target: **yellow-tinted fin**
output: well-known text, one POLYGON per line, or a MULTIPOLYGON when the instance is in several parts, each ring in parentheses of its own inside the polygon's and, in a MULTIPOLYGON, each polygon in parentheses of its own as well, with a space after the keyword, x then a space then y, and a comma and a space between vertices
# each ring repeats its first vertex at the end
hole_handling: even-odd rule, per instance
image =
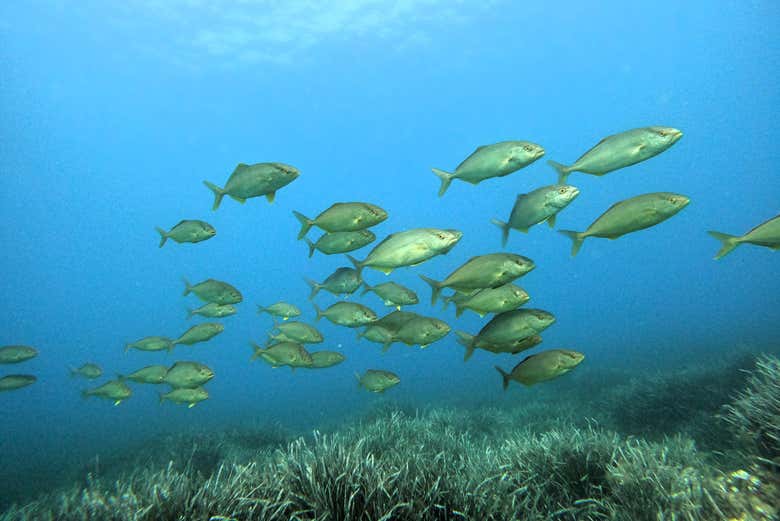
POLYGON ((377 268, 386 275, 388 275, 392 273, 393 269, 394 268, 377 268))
POLYGON ((121 404, 122 400, 117 400, 114 402, 114 406, 117 406, 121 404))
POLYGON ((188 404, 188 408, 193 408, 196 404, 196 402, 193 402, 188 404))
POLYGON ((266 194, 266 197, 269 203, 273 203, 275 199, 276 191, 266 194))

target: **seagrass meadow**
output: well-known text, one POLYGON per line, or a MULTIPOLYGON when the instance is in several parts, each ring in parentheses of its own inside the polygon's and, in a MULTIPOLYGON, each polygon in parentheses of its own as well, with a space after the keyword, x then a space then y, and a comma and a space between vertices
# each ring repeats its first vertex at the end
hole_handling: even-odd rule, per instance
POLYGON ((0 521, 780 521, 780 250, 779 1, 331 0, 35 0, 0 4, 0 521))

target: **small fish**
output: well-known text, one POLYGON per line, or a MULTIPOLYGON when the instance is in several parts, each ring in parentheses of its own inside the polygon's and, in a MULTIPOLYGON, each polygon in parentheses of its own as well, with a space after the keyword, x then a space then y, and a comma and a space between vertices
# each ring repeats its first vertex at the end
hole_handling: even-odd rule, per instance
POLYGON ((304 279, 311 289, 309 300, 312 300, 320 290, 324 290, 338 296, 352 294, 361 286, 362 282, 358 270, 347 267, 341 267, 337 269, 321 283, 315 281, 307 278, 304 279))
POLYGON ((499 367, 495 367, 502 377, 503 390, 506 390, 510 380, 515 380, 526 386, 553 379, 569 372, 583 361, 585 356, 581 353, 575 351, 560 349, 553 349, 529 356, 516 365, 509 374, 499 367))
POLYGON ((465 343, 461 342, 467 349, 486 346, 507 345, 539 333, 554 323, 556 319, 551 313, 542 310, 521 308, 516 310, 497 314, 483 327, 477 335, 471 335, 461 332, 455 332, 462 339, 469 339, 465 343))
POLYGON ((196 243, 204 241, 213 237, 216 235, 216 231, 209 223, 199 220, 182 220, 169 231, 166 231, 158 226, 156 229, 161 237, 159 245, 161 249, 166 242, 168 238, 178 243, 196 243))
POLYGON ((386 327, 375 323, 367 326, 365 330, 357 333, 358 340, 364 338, 369 341, 383 345, 383 352, 387 351, 390 347, 394 340, 394 333, 386 327))
POLYGON ((161 405, 166 400, 176 403, 187 404, 189 408, 193 408, 196 404, 209 398, 209 395, 207 391, 201 387, 194 388, 176 388, 166 393, 160 393, 159 397, 161 405))
POLYGON ((390 313, 375 321, 372 325, 382 326, 392 333, 396 332, 406 323, 413 319, 422 316, 415 313, 397 310, 390 313))
POLYGON ((36 382, 37 378, 32 375, 21 375, 13 374, 0 377, 0 392, 15 390, 28 386, 36 382))
POLYGON ((373 248, 364 260, 360 261, 348 255, 348 257, 357 270, 359 275, 364 267, 370 267, 388 274, 400 267, 417 265, 435 256, 447 254, 458 242, 462 236, 462 232, 455 230, 446 230, 430 228, 417 228, 391 234, 373 248))
POLYGON ((0 364, 5 364, 20 363, 32 359, 38 355, 38 351, 33 347, 22 345, 11 345, 0 347, 0 364))
POLYGON ((361 230, 377 225, 387 219, 388 215, 385 210, 373 204, 360 202, 340 202, 334 204, 318 215, 315 219, 311 219, 299 212, 292 211, 302 226, 298 236, 299 240, 303 238, 312 226, 316 226, 329 233, 354 231, 361 230))
POLYGON ((708 232, 711 236, 722 242, 722 246, 714 258, 719 259, 726 255, 739 245, 744 243, 757 245, 767 247, 775 251, 780 250, 780 214, 757 226, 742 236, 735 236, 715 231, 708 232))
POLYGON ((120 376, 120 380, 122 378, 142 384, 162 384, 169 369, 165 366, 159 365, 151 365, 140 369, 126 376, 120 376))
POLYGON ((558 184, 565 184, 569 173, 577 171, 593 175, 601 176, 613 171, 630 166, 655 156, 668 149, 682 137, 683 133, 676 129, 668 127, 653 126, 634 129, 606 137, 580 157, 572 166, 566 166, 551 160, 547 163, 558 171, 558 184))
POLYGON ((365 230, 359 230, 357 231, 336 232, 323 234, 315 243, 307 238, 304 239, 309 248, 309 252, 308 256, 311 258, 316 250, 328 255, 345 253, 357 250, 369 244, 377 238, 371 231, 365 230))
POLYGON ((168 369, 162 381, 168 384, 175 388, 196 388, 206 383, 214 377, 214 373, 212 369, 198 362, 188 361, 178 361, 168 369))
POLYGON ((96 388, 82 391, 82 397, 87 398, 93 396, 108 399, 113 401, 115 406, 120 404, 123 401, 132 395, 132 390, 124 383, 123 379, 120 378, 110 381, 96 388))
POLYGON ((400 378, 395 374, 388 371, 370 369, 362 376, 357 373, 355 375, 359 385, 371 392, 380 393, 400 383, 400 378))
POLYGON ((310 367, 314 364, 310 353, 300 344, 292 342, 281 342, 272 344, 265 348, 253 343, 249 343, 254 348, 254 353, 250 360, 252 361, 261 358, 274 368, 287 365, 293 370, 297 367, 310 367))
POLYGON ((174 341, 166 337, 158 336, 149 336, 141 339, 135 342, 127 343, 125 346, 125 352, 131 348, 143 351, 160 351, 164 350, 171 351, 174 347, 174 341))
POLYGON ((447 335, 451 329, 449 325, 442 321, 435 318, 430 317, 418 316, 402 325, 393 336, 393 339, 408 345, 419 345, 423 349, 447 335))
POLYGON ((93 363, 86 363, 78 368, 70 368, 70 374, 72 377, 79 376, 84 378, 91 379, 99 378, 103 373, 102 369, 97 365, 93 363))
POLYGON ((276 162, 260 163, 250 165, 239 163, 223 188, 207 181, 203 182, 214 194, 215 198, 212 210, 217 210, 224 196, 227 195, 242 204, 249 198, 265 196, 269 203, 273 203, 277 191, 299 177, 300 173, 295 167, 276 162))
POLYGON ((402 285, 392 282, 387 282, 372 286, 366 284, 361 294, 364 295, 369 292, 373 292, 382 299, 385 306, 389 306, 396 307, 399 311, 403 305, 416 305, 419 301, 417 294, 412 290, 402 285))
POLYGON ((614 204, 591 224, 586 231, 582 232, 567 230, 560 230, 559 233, 568 236, 573 242, 571 255, 575 256, 580 249, 584 240, 588 237, 600 237, 614 240, 626 234, 648 228, 660 223, 675 215, 690 203, 690 199, 683 195, 665 192, 659 192, 640 195, 614 204))
POLYGON ((335 324, 351 328, 360 327, 371 323, 377 320, 377 314, 362 304, 340 301, 335 303, 323 311, 315 303, 314 306, 316 313, 316 321, 323 317, 335 324))
POLYGON ((535 268, 535 263, 529 258, 519 255, 507 253, 495 253, 473 257, 440 282, 422 275, 419 277, 431 286, 432 292, 431 303, 435 304, 442 289, 447 287, 460 292, 472 293, 479 289, 500 287, 526 274, 535 268))
POLYGON ((282 320, 287 320, 301 315, 300 309, 295 305, 284 302, 278 302, 266 307, 258 305, 258 314, 265 312, 273 316, 282 318, 282 320))
POLYGON ((303 344, 322 343, 324 339, 321 333, 314 327, 302 322, 296 321, 292 321, 279 324, 275 324, 274 328, 280 332, 277 335, 269 334, 269 338, 278 342, 287 341, 303 344))
POLYGON ((242 294, 233 286, 225 282, 214 279, 208 279, 197 284, 192 285, 184 278, 185 288, 183 293, 184 297, 190 293, 194 293, 198 298, 205 302, 220 304, 236 304, 242 302, 243 298, 242 294))
POLYGON ((533 335, 502 344, 493 344, 483 341, 478 343, 474 341, 475 336, 460 331, 456 331, 458 342, 466 348, 466 352, 464 356, 464 362, 468 360, 473 354, 475 349, 478 348, 497 354, 505 353, 512 354, 516 354, 534 347, 542 342, 541 335, 533 335))
POLYGON ((479 147, 457 167, 454 173, 450 173, 434 168, 433 172, 440 179, 441 184, 438 196, 443 196, 453 179, 459 179, 475 185, 487 179, 506 176, 531 164, 544 155, 545 151, 540 145, 526 141, 505 141, 479 147))
POLYGON ((224 325, 220 323, 201 323, 190 328, 177 339, 173 341, 173 345, 181 344, 188 345, 192 345, 196 343, 207 341, 224 331, 224 325))
POLYGON ((502 246, 506 245, 510 230, 514 229, 526 234, 530 227, 546 220, 550 227, 554 227, 557 214, 568 205, 579 195, 579 191, 576 187, 565 185, 551 185, 539 188, 529 193, 518 195, 507 223, 494 218, 491 222, 499 227, 502 231, 502 246))
POLYGON ((188 319, 196 315, 211 318, 223 318, 235 314, 237 311, 233 305, 227 304, 219 304, 211 302, 195 309, 188 309, 188 319))
POLYGON ((530 297, 526 291, 522 288, 510 283, 494 288, 488 288, 480 290, 475 293, 471 294, 456 293, 451 296, 442 298, 445 302, 445 306, 451 302, 455 303, 456 309, 456 317, 461 316, 464 311, 468 309, 473 311, 482 317, 490 313, 500 313, 510 311, 516 309, 529 301, 530 297))
POLYGON ((340 353, 332 351, 319 351, 310 353, 312 360, 312 365, 308 368, 328 368, 339 364, 346 360, 346 357, 340 353))

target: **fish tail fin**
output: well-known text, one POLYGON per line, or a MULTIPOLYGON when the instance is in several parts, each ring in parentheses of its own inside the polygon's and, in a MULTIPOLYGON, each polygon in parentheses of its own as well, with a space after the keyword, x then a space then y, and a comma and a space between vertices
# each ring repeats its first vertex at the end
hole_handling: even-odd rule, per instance
POLYGON ((355 372, 354 374, 357 382, 357 385, 360 389, 361 385, 361 377, 359 373, 355 372))
POLYGON ((309 239, 308 238, 304 238, 304 240, 307 244, 309 248, 308 258, 309 257, 310 259, 313 255, 316 248, 315 243, 314 243, 309 239))
POLYGON ((580 232, 568 230, 559 230, 559 234, 560 233, 570 238, 573 242, 571 252, 571 257, 576 256, 582 246, 583 242, 585 239, 584 233, 580 232))
POLYGON ((187 278, 182 277, 182 280, 185 286, 185 288, 182 295, 185 296, 189 295, 189 294, 192 290, 192 286, 188 280, 187 278))
POLYGON ((130 349, 131 345, 130 343, 126 343, 124 349, 125 354, 130 349))
POLYGON ((458 303, 455 303, 456 309, 456 318, 460 317, 464 312, 466 308, 462 306, 458 303))
POLYGON ((261 314, 266 311, 266 308, 263 306, 258 304, 257 307, 257 314, 261 314))
POLYGON ((571 172, 571 167, 568 167, 552 160, 548 160, 547 164, 554 168, 558 174, 558 184, 565 184, 568 176, 571 172))
POLYGON ((158 392, 159 402, 159 404, 163 404, 163 403, 166 399, 164 393, 162 392, 158 392))
POLYGON ((156 231, 160 234, 161 237, 159 245, 159 249, 160 247, 161 249, 166 242, 168 238, 168 236, 167 232, 163 229, 159 227, 155 227, 156 231))
POLYGON ((82 390, 81 393, 81 398, 85 400, 88 399, 91 395, 90 396, 89 390, 82 390))
POLYGON ((506 373, 504 370, 497 366, 494 366, 495 368, 500 374, 502 378, 502 386, 504 391, 506 391, 508 387, 510 378, 510 374, 506 373))
POLYGON ((187 314, 187 319, 191 319, 195 314, 195 310, 191 308, 186 308, 187 314))
POLYGON ((455 333, 458 338, 457 341, 466 348, 466 352, 464 358, 464 362, 468 360, 473 354, 475 347, 474 336, 464 332, 456 330, 455 333))
POLYGON ((446 191, 450 185, 454 176, 454 174, 435 168, 432 168, 433 173, 440 179, 441 185, 438 193, 439 197, 443 196, 446 191))
POLYGON ((368 284, 364 282, 363 283, 364 289, 361 291, 360 296, 362 296, 371 291, 375 288, 373 287, 368 284))
POLYGON ((261 346, 254 342, 249 342, 249 343, 253 350, 253 354, 250 358, 250 362, 255 360, 260 357, 265 350, 261 346))
POLYGON ((323 311, 315 304, 317 303, 314 303, 312 304, 315 310, 316 315, 315 320, 318 321, 324 316, 323 313, 323 311))
POLYGON ((293 211, 294 216, 298 219, 301 224, 301 229, 297 235, 298 240, 302 239, 307 233, 313 225, 314 221, 301 213, 296 211, 293 211))
POLYGON ((68 367, 70 377, 72 378, 77 376, 78 372, 76 368, 70 367, 68 367))
POLYGON ((741 237, 736 236, 714 231, 708 231, 707 233, 721 242, 721 248, 715 255, 714 259, 720 259, 729 253, 739 245, 741 237))
POLYGON ((510 228, 508 223, 502 221, 498 219, 491 219, 491 223, 497 226, 501 229, 502 233, 502 247, 505 247, 508 240, 510 228))
POLYGON ((350 261, 353 265, 357 273, 359 279, 362 280, 362 270, 364 266, 363 262, 362 262, 358 260, 354 257, 350 255, 346 255, 350 261))
POLYGON ((309 295, 308 299, 311 301, 317 295, 320 290, 322 286, 314 280, 304 277, 305 282, 308 284, 311 289, 310 295, 309 295))
POLYGON ((430 278, 423 275, 419 275, 420 278, 428 284, 431 288, 432 292, 431 301, 431 305, 434 305, 437 301, 442 288, 441 283, 435 280, 430 278))
POLYGON ((205 186, 209 188, 215 195, 215 199, 212 208, 213 211, 217 210, 221 202, 223 197, 226 193, 225 190, 214 184, 204 180, 203 182, 205 186))

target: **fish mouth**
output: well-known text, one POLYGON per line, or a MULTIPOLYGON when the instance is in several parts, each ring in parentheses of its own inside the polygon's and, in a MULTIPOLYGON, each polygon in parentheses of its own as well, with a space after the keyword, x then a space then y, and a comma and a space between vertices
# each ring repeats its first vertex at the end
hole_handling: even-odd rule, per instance
POLYGON ((545 151, 544 149, 540 149, 536 151, 534 155, 534 159, 538 159, 545 155, 545 151))
POLYGON ((679 140, 683 135, 683 132, 679 130, 675 129, 674 129, 672 133, 672 141, 675 142, 679 140))

